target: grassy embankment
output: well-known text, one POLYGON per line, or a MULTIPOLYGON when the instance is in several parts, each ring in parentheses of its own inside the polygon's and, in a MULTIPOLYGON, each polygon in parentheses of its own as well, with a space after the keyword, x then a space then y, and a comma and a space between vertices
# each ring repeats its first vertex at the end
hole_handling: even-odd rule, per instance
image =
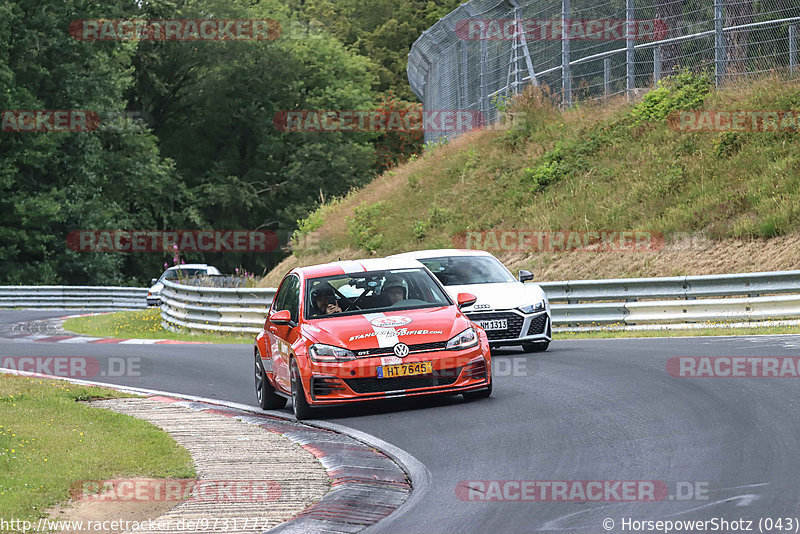
POLYGON ((513 270, 530 269, 538 280, 583 279, 725 273, 799 268, 800 256, 800 134, 767 132, 691 133, 669 128, 666 117, 677 110, 800 110, 800 82, 771 77, 714 92, 706 79, 683 75, 649 94, 635 106, 619 98, 606 104, 590 103, 559 111, 532 88, 511 106, 514 118, 507 127, 469 133, 379 177, 365 187, 319 208, 301 223, 301 233, 314 247, 298 249, 262 281, 262 286, 274 286, 289 268, 339 259, 378 256, 416 249, 453 247, 453 237, 468 231, 502 230, 562 231, 567 230, 647 231, 661 233, 667 242, 659 250, 648 252, 568 252, 492 251, 513 270))
POLYGON ((45 515, 46 508, 69 499, 71 486, 80 481, 126 477, 193 478, 195 473, 191 455, 167 434, 150 423, 124 415, 92 407, 80 402, 98 398, 112 398, 128 396, 108 389, 78 386, 65 381, 52 381, 0 374, 0 508, 4 519, 34 520, 45 515))

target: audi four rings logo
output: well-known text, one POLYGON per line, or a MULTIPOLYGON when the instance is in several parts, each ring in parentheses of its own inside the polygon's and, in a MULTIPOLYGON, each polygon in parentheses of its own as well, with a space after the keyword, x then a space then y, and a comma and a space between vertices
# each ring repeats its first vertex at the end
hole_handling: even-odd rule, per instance
POLYGON ((394 346, 393 351, 397 357, 403 358, 407 356, 410 352, 409 348, 405 343, 399 343, 394 346))

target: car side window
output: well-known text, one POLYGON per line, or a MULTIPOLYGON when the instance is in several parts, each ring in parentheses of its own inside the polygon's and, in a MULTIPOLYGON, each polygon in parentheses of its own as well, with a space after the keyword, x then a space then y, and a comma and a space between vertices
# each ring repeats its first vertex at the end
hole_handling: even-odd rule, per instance
POLYGON ((273 301, 272 310, 274 312, 281 311, 287 309, 286 304, 289 287, 292 281, 296 277, 292 276, 287 276, 284 280, 280 286, 278 291, 275 296, 273 301))
POLYGON ((299 293, 300 285, 299 278, 293 275, 290 280, 286 280, 288 285, 286 295, 286 301, 283 303, 284 309, 289 310, 291 314, 292 322, 299 323, 299 293))

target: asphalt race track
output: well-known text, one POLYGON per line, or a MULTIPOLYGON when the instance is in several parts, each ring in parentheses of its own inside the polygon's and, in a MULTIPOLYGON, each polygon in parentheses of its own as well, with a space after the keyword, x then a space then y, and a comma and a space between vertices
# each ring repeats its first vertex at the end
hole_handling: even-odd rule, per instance
MULTIPOLYGON (((800 336, 762 336, 752 337, 555 341, 547 353, 526 355, 513 349, 495 353, 494 395, 491 399, 467 402, 458 397, 398 401, 326 410, 323 418, 375 436, 411 453, 431 471, 430 485, 415 488, 415 504, 381 522, 373 531, 399 534, 424 533, 623 532, 622 520, 752 520, 750 531, 758 531, 759 518, 800 517, 800 416, 800 380, 789 378, 677 378, 666 371, 667 359, 677 356, 800 356, 800 336), (659 502, 475 502, 458 497, 482 495, 459 488, 466 482, 495 480, 580 481, 659 481, 665 483, 671 496, 659 502), (616 523, 611 531, 602 526, 608 517, 616 523), (690 490, 701 494, 684 500, 690 490)), ((78 345, 0 340, 0 356, 88 356, 103 361, 109 358, 141 359, 142 376, 93 377, 98 381, 207 397, 255 406, 251 345, 203 345, 151 346, 87 344, 78 345)), ((62 312, 2 311, 0 324, 66 315, 62 312)), ((747 522, 735 526, 718 523, 717 532, 746 531, 747 522)), ((714 531, 710 526, 697 532, 714 531)))

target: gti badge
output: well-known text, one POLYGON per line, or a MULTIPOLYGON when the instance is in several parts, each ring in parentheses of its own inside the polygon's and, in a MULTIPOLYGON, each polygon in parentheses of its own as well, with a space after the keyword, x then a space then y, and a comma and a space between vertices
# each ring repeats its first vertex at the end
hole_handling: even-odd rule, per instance
POLYGON ((409 348, 406 344, 402 343, 398 343, 393 347, 393 351, 395 355, 401 358, 405 358, 409 353, 409 348))

